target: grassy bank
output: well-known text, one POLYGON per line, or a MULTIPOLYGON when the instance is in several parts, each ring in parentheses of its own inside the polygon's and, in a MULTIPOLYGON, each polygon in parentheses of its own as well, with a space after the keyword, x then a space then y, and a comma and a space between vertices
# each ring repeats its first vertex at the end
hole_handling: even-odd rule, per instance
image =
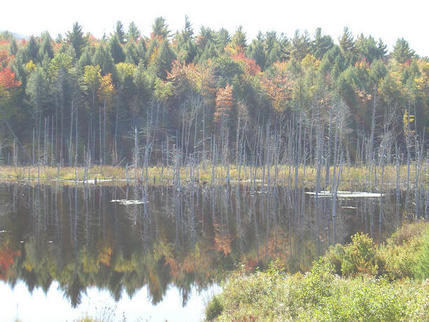
POLYGON ((289 275, 283 271, 280 265, 275 265, 269 270, 248 275, 243 272, 236 272, 226 283, 221 294, 214 297, 209 303, 206 310, 207 320, 229 321, 233 320, 244 321, 266 320, 271 321, 289 320, 314 321, 429 321, 429 315, 429 228, 428 223, 420 222, 403 226, 383 244, 375 245, 367 235, 357 234, 353 236, 351 243, 345 246, 337 245, 330 248, 324 257, 314 263, 312 270, 305 274, 289 275))
MULTIPOLYGON (((115 184, 140 182, 147 182, 151 185, 173 185, 179 183, 184 186, 191 183, 200 185, 213 184, 217 185, 229 183, 234 184, 238 183, 259 186, 266 185, 294 187, 297 183, 300 187, 304 186, 309 189, 314 189, 317 178, 316 168, 310 166, 294 168, 294 166, 284 165, 268 167, 259 167, 245 166, 239 167, 232 165, 228 168, 224 166, 214 166, 208 163, 196 165, 192 168, 188 166, 179 168, 155 166, 145 168, 102 166, 94 166, 89 168, 77 167, 16 167, 6 166, 0 167, 0 181, 62 181, 72 183, 87 181, 93 182, 95 178, 98 183, 114 182, 115 184)), ((391 165, 383 168, 377 167, 344 166, 341 170, 339 190, 384 190, 396 188, 398 183, 400 189, 406 189, 408 180, 408 170, 406 165, 398 167, 391 165)), ((419 167, 418 179, 419 185, 427 185, 427 176, 421 175, 425 172, 425 167, 419 167)), ((409 181, 411 189, 416 184, 416 166, 411 166, 409 181)), ((325 169, 323 169, 320 179, 322 189, 330 189, 329 185, 325 186, 325 169)), ((329 172, 332 177, 333 168, 329 172)))

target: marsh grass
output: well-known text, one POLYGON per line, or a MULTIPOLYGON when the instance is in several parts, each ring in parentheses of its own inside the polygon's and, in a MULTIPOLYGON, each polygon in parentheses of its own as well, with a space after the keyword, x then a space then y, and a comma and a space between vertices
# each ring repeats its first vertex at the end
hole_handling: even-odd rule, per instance
MULTIPOLYGON (((0 170, 0 181, 61 181, 73 183, 92 179, 112 181, 116 183, 127 182, 147 183, 149 185, 175 185, 177 173, 176 168, 170 167, 152 166, 145 169, 140 168, 136 169, 132 168, 108 166, 96 166, 86 169, 82 167, 77 168, 71 167, 24 167, 2 166, 0 170)), ((226 167, 219 165, 215 167, 213 173, 210 163, 204 163, 192 168, 188 166, 180 167, 179 172, 181 185, 205 185, 210 184, 221 185, 229 183, 236 184, 262 186, 287 186, 295 189, 295 168, 288 165, 280 165, 276 167, 255 168, 250 166, 242 166, 240 170, 234 165, 230 165, 229 174, 229 181, 227 181, 228 172, 226 167)), ((382 179, 382 171, 359 166, 346 167, 342 169, 338 190, 382 191, 397 188, 396 184, 397 174, 395 166, 385 166, 382 179)), ((298 170, 298 186, 311 190, 315 189, 317 172, 315 168, 310 166, 304 167, 300 166, 298 170)), ((407 166, 401 166, 399 174, 399 189, 403 190, 407 189, 407 166)), ((416 167, 412 166, 410 173, 410 189, 415 181, 416 167)), ((420 175, 422 187, 428 187, 428 177, 420 175)), ((324 171, 321 176, 321 182, 325 182, 324 171)), ((325 190, 330 190, 330 185, 321 187, 325 190)))

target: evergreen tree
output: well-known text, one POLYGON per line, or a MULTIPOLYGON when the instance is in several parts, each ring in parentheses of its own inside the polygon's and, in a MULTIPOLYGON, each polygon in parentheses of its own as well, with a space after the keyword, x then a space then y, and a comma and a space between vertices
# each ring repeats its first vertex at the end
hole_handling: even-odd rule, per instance
POLYGON ((169 36, 170 32, 164 18, 162 17, 157 17, 155 20, 154 24, 152 26, 152 38, 156 38, 158 37, 164 39, 165 39, 169 36))
POLYGON ((92 64, 92 60, 91 49, 90 51, 89 47, 86 47, 83 52, 79 60, 79 66, 82 68, 88 65, 90 65, 92 64))
POLYGON ((289 40, 285 37, 279 39, 275 31, 265 33, 264 43, 264 47, 266 60, 264 68, 266 69, 274 63, 274 62, 287 60, 289 55, 289 50, 286 49, 286 47, 289 47, 289 40))
POLYGON ((127 38, 128 42, 131 41, 137 42, 137 41, 140 37, 140 32, 135 23, 133 22, 132 21, 129 25, 128 29, 127 38))
POLYGON ((115 34, 114 34, 122 46, 126 41, 125 36, 125 32, 123 30, 123 26, 121 22, 119 21, 117 21, 115 30, 115 34))
POLYGON ((342 53, 346 60, 348 64, 353 65, 356 61, 357 60, 356 49, 355 45, 354 38, 350 31, 347 27, 345 27, 342 35, 340 38, 339 43, 342 53))
POLYGON ((167 72, 169 72, 171 68, 171 65, 173 61, 176 57, 174 53, 170 47, 168 42, 169 41, 165 40, 161 43, 158 54, 153 63, 152 67, 154 71, 155 74, 160 78, 164 80, 165 80, 167 76, 167 72))
POLYGON ((257 64, 261 67, 261 70, 264 70, 265 66, 266 59, 264 47, 263 36, 261 32, 259 32, 256 39, 253 40, 248 49, 247 56, 255 60, 257 64))
POLYGON ((209 28, 202 26, 199 34, 197 37, 196 42, 197 48, 201 51, 199 52, 203 52, 207 45, 211 43, 215 43, 215 32, 210 28, 209 28))
POLYGON ((149 103, 152 96, 154 78, 148 71, 145 67, 143 62, 141 61, 138 66, 134 74, 134 78, 133 79, 136 90, 136 96, 137 104, 141 109, 149 103))
POLYGON ((53 58, 54 54, 53 48, 52 45, 52 40, 49 34, 50 33, 46 33, 42 36, 42 40, 41 45, 39 51, 39 57, 41 62, 45 56, 45 55, 51 59, 53 58))
POLYGON ((31 60, 35 63, 39 61, 39 44, 35 37, 31 36, 25 48, 25 61, 27 62, 31 60))
POLYGON ((365 59, 368 63, 372 63, 375 60, 379 59, 383 59, 385 55, 385 46, 380 46, 380 44, 376 42, 374 38, 370 36, 366 37, 361 34, 356 41, 355 46, 360 59, 365 59))
POLYGON ((105 46, 101 43, 97 48, 94 55, 92 62, 93 65, 99 65, 101 69, 103 75, 112 74, 114 71, 114 61, 109 50, 107 50, 105 46))
MULTIPOLYGON (((34 148, 38 147, 37 148, 37 152, 39 153, 41 145, 42 120, 45 113, 47 109, 50 104, 50 87, 47 80, 48 79, 43 70, 39 67, 34 70, 28 80, 26 88, 26 93, 29 99, 29 102, 32 109, 32 116, 33 120, 32 124, 35 131, 35 144, 34 148)), ((32 161, 34 162, 41 159, 41 155, 32 155, 37 159, 32 161)))
POLYGON ((379 54, 382 57, 380 58, 384 58, 386 56, 387 52, 387 45, 385 44, 384 43, 380 38, 377 43, 377 46, 379 54))
POLYGON ((141 39, 138 43, 137 49, 137 53, 139 58, 139 62, 142 61, 146 66, 146 55, 147 51, 146 44, 144 39, 141 39))
POLYGON ((223 28, 221 28, 216 34, 215 38, 216 46, 219 55, 223 53, 225 48, 230 41, 230 36, 227 30, 223 28))
POLYGON ((109 43, 110 52, 115 64, 126 61, 125 60, 125 54, 117 35, 114 35, 111 39, 109 43))
POLYGON ((79 59, 85 46, 86 46, 88 42, 87 37, 83 36, 82 26, 80 26, 76 21, 73 25, 72 31, 67 33, 66 37, 68 42, 73 48, 75 52, 77 60, 78 59, 79 59))
POLYGON ((183 63, 188 64, 192 62, 197 53, 197 49, 193 37, 193 32, 190 21, 186 15, 185 20, 185 26, 182 32, 178 33, 176 38, 177 46, 177 52, 178 60, 183 63))
POLYGON ((310 53, 311 48, 311 44, 308 33, 306 30, 303 34, 301 34, 298 29, 295 33, 294 37, 292 40, 292 47, 291 54, 292 58, 299 62, 309 53, 310 53))
POLYGON ((239 26, 232 38, 231 41, 231 47, 237 50, 238 51, 242 51, 246 50, 247 46, 247 42, 245 32, 244 34, 242 26, 239 26))
POLYGON ((14 56, 14 54, 15 56, 18 50, 18 47, 15 39, 11 39, 13 40, 10 43, 9 50, 9 54, 14 56))
POLYGON ((317 28, 315 34, 315 38, 313 42, 313 46, 314 56, 319 59, 323 59, 322 58, 327 51, 332 48, 334 44, 331 37, 330 36, 322 35, 322 33, 321 28, 317 28))
POLYGON ((137 47, 133 41, 129 41, 125 46, 125 62, 130 63, 136 65, 138 65, 140 58, 137 47))
POLYGON ((215 44, 213 42, 209 42, 205 47, 199 58, 199 62, 203 62, 211 58, 213 58, 217 56, 217 53, 215 44))
POLYGON ((411 59, 415 54, 414 50, 410 49, 408 42, 403 38, 399 38, 401 39, 398 39, 394 47, 392 54, 392 56, 397 62, 402 63, 406 62, 406 61, 411 59))

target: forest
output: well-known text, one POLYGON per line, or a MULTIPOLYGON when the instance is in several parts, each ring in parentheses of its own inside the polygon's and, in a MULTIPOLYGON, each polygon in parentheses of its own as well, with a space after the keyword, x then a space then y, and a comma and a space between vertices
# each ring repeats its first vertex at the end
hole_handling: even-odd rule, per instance
POLYGON ((346 163, 350 165, 403 164, 424 159, 426 151, 424 138, 429 116, 429 62, 427 57, 419 57, 404 39, 398 39, 391 52, 387 51, 387 45, 369 35, 354 35, 347 27, 338 41, 318 29, 312 34, 298 31, 290 38, 276 32, 259 33, 255 39, 248 40, 242 26, 231 35, 225 28, 216 31, 204 26, 196 34, 187 16, 182 30, 171 32, 164 18, 160 17, 154 21, 150 35, 142 35, 134 22, 126 29, 119 20, 112 33, 97 39, 76 22, 65 36, 54 39, 47 33, 18 40, 9 31, 0 34, 0 160, 3 165, 69 167, 100 165, 147 167, 154 166, 179 167, 204 163, 261 167, 285 164, 325 168, 329 179, 329 166, 346 163))
POLYGON ((317 29, 312 33, 297 30, 291 37, 277 31, 261 32, 251 40, 242 26, 233 32, 202 27, 197 33, 186 16, 182 30, 171 31, 164 17, 155 18, 151 31, 144 35, 134 22, 125 27, 119 20, 110 34, 97 38, 76 21, 65 35, 52 36, 47 32, 22 38, 8 31, 0 32, 0 281, 14 285, 23 279, 30 291, 40 286, 46 293, 56 280, 73 307, 78 306, 85 291, 93 286, 108 289, 117 302, 125 292, 131 297, 145 286, 153 304, 161 303, 169 287, 178 288, 184 306, 195 288, 200 290, 226 279, 222 292, 207 304, 206 319, 252 320, 263 317, 274 320, 338 320, 339 315, 346 320, 421 320, 428 315, 429 232, 427 223, 400 224, 429 216, 429 162, 426 132, 429 126, 429 58, 419 56, 402 37, 391 47, 370 35, 355 35, 346 26, 338 40, 317 29), (398 228, 389 240, 385 238, 398 228))

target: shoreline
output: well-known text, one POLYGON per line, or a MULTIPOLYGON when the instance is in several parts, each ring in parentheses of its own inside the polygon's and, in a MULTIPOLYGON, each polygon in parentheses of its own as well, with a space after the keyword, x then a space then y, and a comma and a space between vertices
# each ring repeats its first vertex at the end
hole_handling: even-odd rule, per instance
MULTIPOLYGON (((318 177, 316 168, 311 166, 304 166, 283 165, 267 167, 239 166, 231 165, 230 166, 203 164, 194 167, 184 166, 179 168, 155 166, 141 168, 105 166, 93 166, 89 168, 79 167, 50 167, 24 166, 20 167, 8 166, 0 166, 0 182, 42 183, 47 184, 55 183, 72 184, 94 184, 137 185, 157 186, 161 185, 181 187, 190 186, 249 185, 256 187, 297 187, 314 191, 319 179, 320 191, 330 190, 330 182, 325 177, 326 171, 322 171, 318 177)), ((393 165, 382 167, 345 166, 341 171, 337 188, 339 190, 382 192, 386 190, 414 190, 416 186, 416 166, 411 166, 409 178, 406 164, 399 167, 393 165)), ((429 184, 429 175, 424 176, 426 168, 420 168, 418 175, 418 186, 427 188, 429 184)), ((329 171, 332 180, 332 166, 329 171)))

